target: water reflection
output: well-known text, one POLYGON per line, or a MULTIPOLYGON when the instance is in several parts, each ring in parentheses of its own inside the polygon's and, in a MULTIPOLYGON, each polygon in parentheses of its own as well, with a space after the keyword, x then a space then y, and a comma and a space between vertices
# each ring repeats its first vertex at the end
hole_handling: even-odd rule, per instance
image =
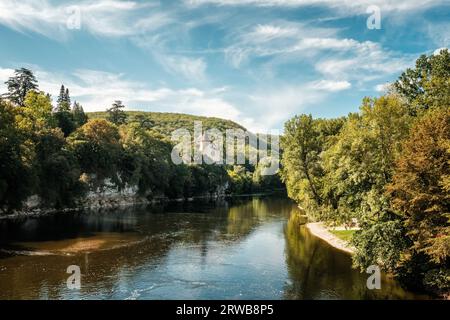
POLYGON ((242 199, 209 203, 183 203, 151 208, 134 208, 106 213, 65 214, 21 221, 0 221, 0 298, 5 299, 193 299, 300 299, 341 298, 358 299, 383 298, 416 298, 413 294, 403 291, 397 283, 387 278, 383 279, 381 292, 368 291, 365 286, 366 275, 351 269, 351 259, 347 254, 337 251, 313 236, 301 224, 303 220, 294 204, 285 198, 242 198, 242 199), (82 273, 82 285, 79 291, 67 290, 65 283, 67 278, 66 267, 74 264, 80 266, 82 273))

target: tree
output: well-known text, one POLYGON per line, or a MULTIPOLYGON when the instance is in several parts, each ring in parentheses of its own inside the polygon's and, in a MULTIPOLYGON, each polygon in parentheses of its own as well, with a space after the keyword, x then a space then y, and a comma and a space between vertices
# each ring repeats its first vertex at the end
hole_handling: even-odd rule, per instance
POLYGON ((20 106, 24 105, 25 98, 28 92, 38 89, 37 81, 32 71, 25 68, 16 69, 13 77, 11 77, 5 83, 8 89, 8 93, 4 95, 7 98, 12 102, 20 106))
POLYGON ((33 152, 33 146, 30 140, 30 137, 33 131, 29 131, 26 127, 21 127, 16 120, 20 111, 8 102, 0 100, 0 211, 8 211, 14 209, 19 209, 22 205, 22 201, 31 194, 34 182, 32 166, 33 152))
POLYGON ((391 213, 389 207, 389 200, 384 193, 384 188, 392 179, 394 159, 400 153, 401 141, 408 135, 411 118, 408 114, 406 105, 393 94, 375 99, 364 99, 360 114, 351 115, 332 146, 323 153, 323 164, 325 172, 324 185, 324 198, 329 199, 325 210, 327 218, 337 223, 350 223, 355 217, 361 223, 365 223, 369 226, 379 220, 383 215, 391 213))
POLYGON ((446 49, 442 49, 439 53, 428 56, 422 55, 417 59, 415 68, 412 69, 408 68, 399 78, 394 84, 394 88, 409 102, 409 110, 412 115, 416 115, 429 108, 436 107, 447 107, 450 102, 450 52, 446 49))
POLYGON ((405 232, 405 238, 409 241, 408 245, 402 253, 404 258, 396 273, 407 283, 412 283, 417 287, 442 295, 448 294, 450 290, 450 180, 450 110, 446 108, 437 108, 428 112, 416 124, 411 130, 409 136, 404 143, 402 152, 396 161, 395 172, 392 182, 387 188, 387 193, 392 199, 392 207, 402 219, 405 232))
POLYGON ((64 97, 68 107, 70 107, 67 109, 70 109, 71 101, 70 97, 69 90, 67 87, 66 90, 64 97))
POLYGON ((246 170, 245 166, 237 165, 233 166, 233 170, 227 170, 230 181, 230 185, 227 191, 234 194, 240 194, 251 193, 253 185, 252 182, 252 172, 246 170))
POLYGON ((74 119, 74 115, 69 111, 59 111, 55 113, 54 112, 54 117, 57 123, 57 126, 61 129, 64 134, 64 136, 68 136, 73 132, 75 131, 77 127, 77 123, 75 123, 74 119))
POLYGON ((85 113, 83 109, 82 105, 75 101, 73 104, 72 109, 73 119, 75 123, 77 128, 80 127, 86 123, 87 123, 88 119, 88 117, 85 113))
POLYGON ((282 140, 282 146, 284 151, 282 164, 283 168, 282 176, 288 187, 288 194, 303 205, 317 207, 321 205, 322 201, 320 190, 322 171, 319 161, 319 156, 321 151, 321 147, 319 139, 319 134, 315 127, 313 119, 311 115, 302 115, 296 117, 285 124, 285 134, 282 140))
POLYGON ((69 112, 70 110, 70 101, 69 90, 67 87, 66 89, 64 85, 61 85, 60 92, 60 93, 57 100, 57 106, 56 111, 59 112, 69 112))
POLYGON ((108 116, 108 120, 113 123, 117 125, 121 125, 126 123, 127 117, 126 113, 121 109, 125 108, 125 107, 120 100, 116 100, 113 104, 111 108, 107 109, 108 116))
POLYGON ((404 252, 410 244, 410 240, 405 237, 405 229, 401 220, 392 220, 386 219, 386 221, 378 221, 356 232, 352 239, 352 243, 356 249, 353 259, 353 264, 363 272, 371 265, 377 264, 384 270, 394 273, 398 271, 399 264, 401 263, 401 259, 404 252))
POLYGON ((57 122, 57 126, 61 129, 65 136, 69 135, 78 127, 76 122, 74 120, 74 116, 71 112, 70 106, 70 102, 69 89, 62 85, 61 84, 60 93, 57 100, 57 105, 55 114, 55 118, 57 122))
POLYGON ((35 147, 35 151, 34 170, 37 175, 37 184, 35 192, 40 198, 41 205, 52 208, 58 208, 71 207, 75 205, 77 199, 84 194, 85 187, 80 180, 81 172, 75 157, 73 153, 67 150, 67 143, 63 133, 59 128, 45 128, 35 133, 33 138, 35 147))
POLYGON ((282 179, 286 184, 288 195, 295 200, 312 215, 316 216, 320 215, 319 208, 324 204, 323 191, 323 179, 324 173, 322 165, 322 152, 328 148, 330 143, 339 132, 344 122, 344 118, 330 120, 320 119, 314 120, 311 115, 301 115, 289 120, 285 125, 285 131, 281 141, 283 150, 281 175, 282 179))
POLYGON ((152 126, 154 125, 152 121, 146 116, 142 114, 139 114, 135 116, 134 119, 135 122, 139 123, 140 127, 146 129, 146 130, 151 129, 152 126))
POLYGON ((427 255, 431 261, 437 264, 444 264, 449 261, 450 255, 450 195, 449 191, 450 183, 450 110, 448 108, 430 112, 413 127, 410 135, 404 144, 402 153, 396 163, 394 179, 387 189, 392 198, 392 207, 405 218, 405 225, 407 229, 407 235, 412 239, 413 243, 410 249, 427 255))
POLYGON ((96 178, 91 181, 96 185, 101 185, 105 179, 110 178, 114 183, 121 183, 118 174, 118 164, 122 150, 118 128, 110 122, 103 119, 95 119, 89 121, 70 136, 69 137, 69 148, 75 155, 81 168, 82 172, 91 175, 96 178))
POLYGON ((53 109, 49 95, 45 94, 44 92, 30 91, 26 96, 22 108, 24 117, 23 120, 23 124, 27 123, 26 124, 35 131, 45 127, 53 127, 56 125, 55 120, 52 113, 52 109, 53 109))

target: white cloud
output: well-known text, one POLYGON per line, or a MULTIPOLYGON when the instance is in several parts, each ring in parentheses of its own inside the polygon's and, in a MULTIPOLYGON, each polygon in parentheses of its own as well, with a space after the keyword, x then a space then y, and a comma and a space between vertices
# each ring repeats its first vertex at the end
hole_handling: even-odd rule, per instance
POLYGON ((433 53, 433 55, 438 55, 440 54, 442 50, 449 50, 448 48, 444 47, 436 49, 433 53))
POLYGON ((379 84, 374 87, 374 90, 381 93, 386 93, 389 89, 389 88, 391 85, 391 83, 381 83, 383 84, 379 84))
POLYGON ((335 92, 345 90, 351 88, 351 83, 347 81, 338 81, 322 80, 318 80, 320 81, 315 81, 309 84, 309 87, 313 89, 326 91, 335 92))
POLYGON ((203 58, 189 58, 184 56, 174 55, 159 55, 159 60, 160 62, 166 70, 174 74, 179 74, 188 79, 194 81, 203 81, 205 78, 205 74, 207 66, 203 58))
POLYGON ((354 40, 334 38, 338 29, 330 28, 320 28, 312 27, 299 23, 289 23, 285 21, 278 21, 277 23, 257 25, 236 35, 232 40, 232 44, 224 50, 226 59, 230 62, 232 66, 238 68, 249 59, 255 56, 257 57, 280 56, 311 55, 313 50, 332 49, 341 50, 350 46, 354 40))
MULTIPOLYGON (((338 29, 329 28, 311 28, 303 24, 290 24, 279 22, 275 24, 258 25, 242 33, 234 38, 232 43, 225 51, 225 57, 233 67, 239 68, 254 57, 265 57, 271 59, 263 61, 269 68, 264 69, 270 73, 274 71, 274 66, 286 63, 309 62, 319 74, 320 77, 325 76, 334 82, 328 89, 329 91, 336 90, 344 90, 337 86, 337 82, 345 89, 349 80, 355 80, 359 83, 376 79, 385 76, 394 74, 410 66, 416 57, 414 56, 401 54, 384 48, 378 43, 370 41, 359 41, 349 38, 341 38, 337 37, 338 29)), ((322 85, 322 90, 326 89, 326 83, 318 82, 315 86, 322 85)))
POLYGON ((0 23, 10 28, 23 32, 29 31, 41 34, 51 38, 62 39, 66 38, 72 30, 67 25, 69 19, 79 12, 80 14, 81 29, 86 30, 93 34, 113 37, 139 34, 157 29, 171 22, 171 18, 166 14, 157 11, 154 5, 148 3, 144 4, 132 1, 104 0, 95 1, 91 0, 81 1, 71 5, 53 5, 49 0, 1 0, 0 5, 0 23))
POLYGON ((272 88, 260 89, 250 94, 250 101, 246 106, 252 110, 253 118, 251 125, 255 132, 267 132, 268 129, 283 129, 278 126, 285 121, 296 114, 303 112, 306 108, 323 100, 327 95, 309 87, 300 85, 280 84, 272 88))
POLYGON ((382 11, 406 11, 433 7, 442 4, 446 4, 445 0, 371 0, 297 0, 185 0, 186 5, 195 6, 209 4, 213 4, 221 6, 238 6, 249 5, 263 7, 291 7, 314 6, 323 6, 351 14, 356 14, 365 13, 368 6, 372 5, 376 5, 380 7, 382 11))
POLYGON ((382 48, 378 43, 368 41, 360 43, 352 40, 352 45, 347 46, 349 50, 344 50, 345 54, 334 54, 332 58, 319 59, 315 64, 315 69, 320 73, 330 78, 344 80, 355 80, 362 82, 373 80, 389 75, 393 75, 404 70, 412 65, 417 57, 413 55, 402 54, 382 48))
POLYGON ((265 41, 269 41, 276 38, 279 38, 295 36, 299 32, 296 28, 280 26, 273 25, 267 24, 259 24, 255 27, 253 32, 249 34, 248 39, 249 40, 264 42, 265 41))

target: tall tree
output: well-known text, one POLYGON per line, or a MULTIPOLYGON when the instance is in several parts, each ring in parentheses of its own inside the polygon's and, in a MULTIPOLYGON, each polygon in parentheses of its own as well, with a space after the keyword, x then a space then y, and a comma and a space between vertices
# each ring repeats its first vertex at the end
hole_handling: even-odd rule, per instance
POLYGON ((16 69, 13 77, 11 77, 5 83, 8 89, 8 93, 3 95, 12 102, 20 106, 23 106, 27 93, 32 90, 38 90, 38 86, 37 81, 32 71, 25 68, 16 69))
POLYGON ((57 126, 61 129, 65 136, 67 136, 71 133, 78 127, 75 122, 73 113, 71 113, 70 104, 70 100, 69 89, 62 85, 61 84, 60 92, 57 101, 57 105, 55 115, 57 122, 57 126))
POLYGON ((26 96, 22 110, 25 116, 22 120, 22 124, 25 125, 25 124, 33 130, 39 130, 43 128, 49 128, 55 126, 55 120, 52 113, 52 109, 53 109, 50 97, 46 94, 44 92, 30 91, 26 96))
POLYGON ((88 117, 85 113, 81 104, 76 101, 74 101, 72 108, 73 119, 77 127, 80 127, 84 125, 88 121, 88 117))
POLYGON ((312 209, 311 211, 320 206, 322 202, 321 191, 321 179, 323 171, 319 161, 322 146, 319 138, 320 134, 311 115, 301 115, 292 119, 285 124, 285 133, 282 139, 282 147, 284 151, 282 162, 283 167, 282 172, 282 177, 287 186, 289 196, 297 201, 303 206, 312 209))
POLYGON ((70 102, 69 89, 64 86, 65 85, 61 85, 60 92, 57 101, 57 112, 66 112, 70 111, 70 102))
POLYGON ((409 107, 411 115, 416 115, 424 110, 433 107, 445 107, 449 105, 450 101, 450 52, 446 48, 437 53, 433 54, 429 56, 423 55, 418 58, 416 62, 415 68, 408 68, 399 78, 394 84, 394 88, 409 102, 409 107))
POLYGON ((395 175, 392 183, 389 187, 389 192, 393 197, 392 206, 406 218, 406 225, 408 234, 413 240, 413 250, 427 254, 435 263, 443 263, 450 260, 450 124, 450 109, 444 109, 431 112, 418 122, 416 126, 411 130, 411 134, 404 144, 403 151, 397 162, 395 169, 395 175))
POLYGON ((410 122, 407 106, 393 94, 375 99, 364 99, 360 114, 351 115, 334 143, 322 156, 326 177, 324 181, 324 192, 327 198, 333 198, 330 218, 341 223, 350 221, 354 218, 358 218, 360 222, 374 222, 389 210, 388 200, 384 195, 384 186, 392 180, 392 169, 395 157, 399 152, 401 140, 407 136, 410 122))
POLYGON ((122 102, 123 101, 117 100, 113 103, 113 104, 111 108, 107 109, 108 115, 108 120, 113 123, 117 125, 121 125, 126 123, 127 118, 127 114, 121 109, 124 109, 125 107, 122 102))
POLYGON ((67 89, 66 87, 65 95, 64 96, 66 104, 69 106, 70 109, 71 101, 69 91, 68 87, 67 89))
POLYGON ((404 260, 398 273, 408 281, 435 293, 443 295, 450 293, 450 111, 447 107, 430 110, 413 128, 403 147, 403 151, 396 163, 393 181, 387 188, 388 193, 392 198, 392 206, 402 218, 409 245, 403 252, 404 260))
POLYGON ((20 111, 9 102, 0 100, 0 212, 20 208, 23 200, 31 194, 33 182, 33 173, 31 168, 33 153, 33 146, 29 138, 34 132, 25 126, 21 126, 17 121, 18 117, 20 111))

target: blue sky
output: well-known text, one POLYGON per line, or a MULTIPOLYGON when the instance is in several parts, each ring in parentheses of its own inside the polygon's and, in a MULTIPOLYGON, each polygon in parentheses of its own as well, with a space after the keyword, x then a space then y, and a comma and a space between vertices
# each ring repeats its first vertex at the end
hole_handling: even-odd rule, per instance
MULTIPOLYGON (((123 100, 128 109, 138 110, 179 112, 227 118, 238 122, 250 129, 259 132, 282 128, 284 122, 295 114, 310 113, 316 117, 336 117, 358 110, 362 97, 380 95, 387 83, 391 82, 422 53, 430 54, 450 45, 450 1, 438 0, 341 0, 210 0, 128 1, 106 0, 93 1, 1 0, 0 5, 0 80, 3 84, 16 68, 24 66, 34 70, 40 83, 40 88, 56 97, 63 82, 71 91, 72 99, 81 102, 87 111, 103 110, 115 100, 123 100), (379 6, 381 15, 381 29, 368 29, 366 22, 370 15, 366 9, 371 5, 379 6)), ((0 85, 1 92, 6 86, 0 85)))

